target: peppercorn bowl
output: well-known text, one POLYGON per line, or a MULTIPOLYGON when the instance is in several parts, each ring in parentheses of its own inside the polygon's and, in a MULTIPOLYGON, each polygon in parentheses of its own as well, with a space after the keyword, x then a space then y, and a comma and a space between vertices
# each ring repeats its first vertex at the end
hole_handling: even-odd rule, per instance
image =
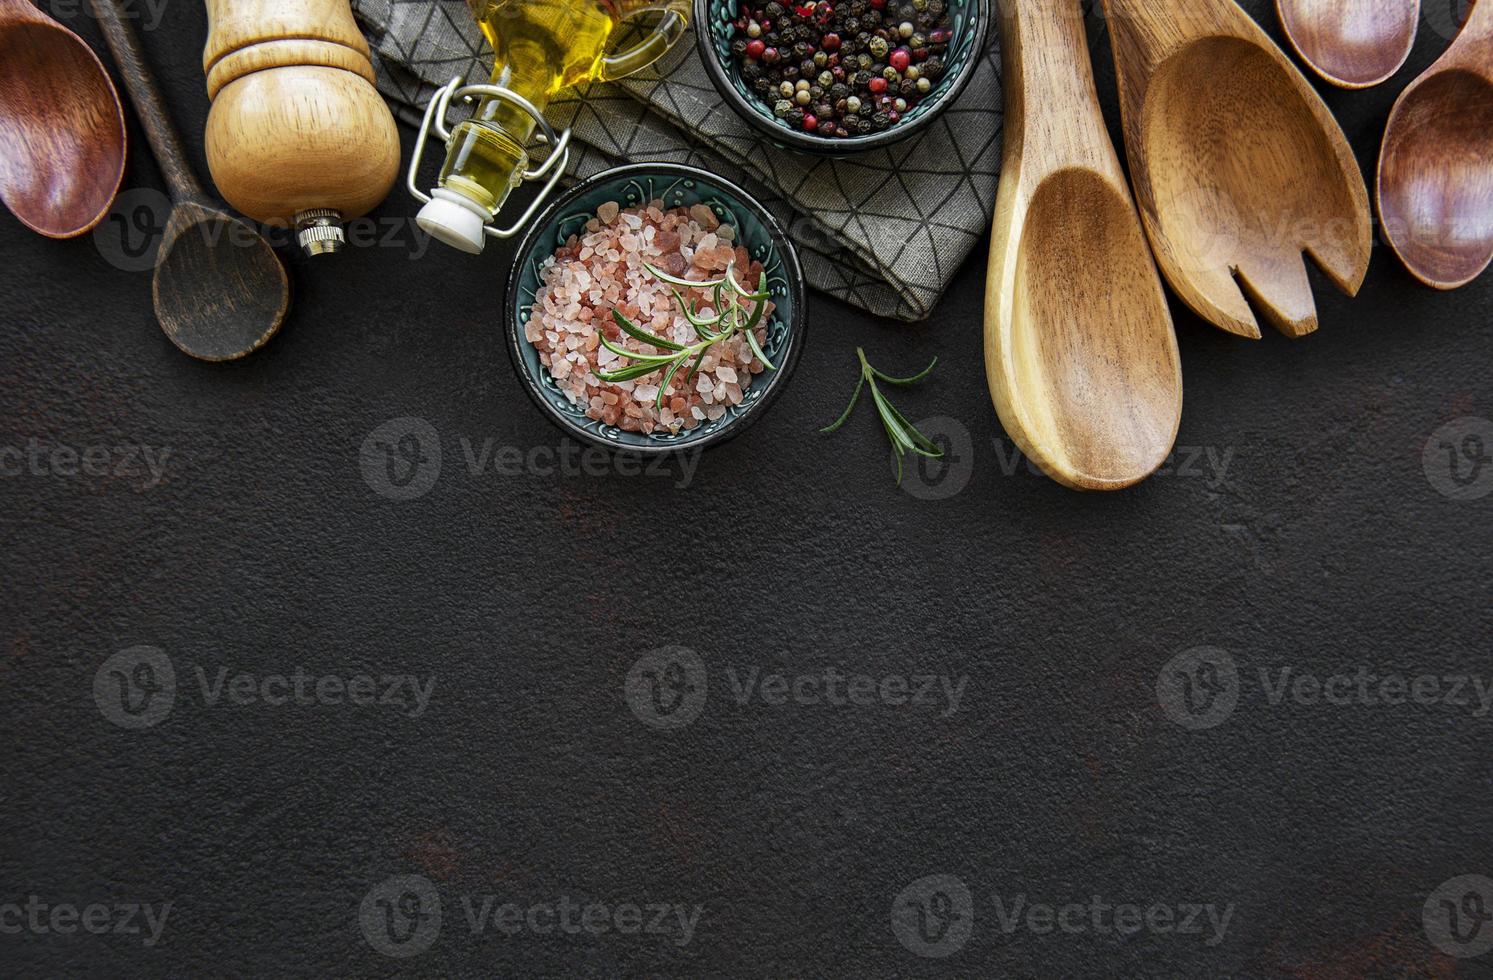
MULTIPOLYGON (((694 167, 664 163, 640 163, 605 170, 569 188, 532 221, 517 249, 505 299, 506 343, 517 374, 543 414, 571 437, 609 449, 643 455, 661 455, 704 448, 733 437, 763 415, 792 376, 805 338, 805 279, 794 247, 774 217, 745 190, 716 175, 694 167), (616 346, 589 328, 618 316, 625 301, 599 295, 609 283, 639 283, 644 254, 631 261, 612 252, 615 248, 641 250, 639 238, 655 244, 653 219, 644 213, 679 222, 670 234, 676 246, 685 228, 685 247, 699 258, 703 249, 724 255, 749 263, 760 284, 764 279, 767 302, 744 330, 754 336, 733 341, 739 360, 720 359, 733 370, 725 376, 717 366, 714 404, 698 405, 714 356, 656 381, 613 385, 604 375, 617 369, 616 346), (683 394, 700 411, 673 426, 642 427, 643 417, 616 418, 618 411, 601 412, 596 399, 610 396, 609 409, 622 387, 634 395, 645 387, 683 394), (603 249, 616 275, 606 281, 571 272, 603 249), (560 301, 581 305, 563 326, 547 327, 560 301), (557 283, 579 281, 585 286, 559 297, 557 283), (583 328, 589 333, 587 346, 568 343, 583 328), (557 353, 577 363, 575 368, 557 363, 557 353), (721 225, 732 228, 730 237, 716 238, 721 225), (750 377, 734 377, 749 361, 750 377), (610 367, 601 368, 600 356, 613 357, 610 367), (721 397, 721 379, 732 381, 721 397), (685 377, 687 388, 670 382, 685 377), (629 214, 639 223, 625 226, 629 214), (586 389, 578 395, 576 377, 586 389), (595 241, 613 235, 605 245, 595 241)), ((702 359, 729 346, 700 343, 702 359)), ((708 334, 689 335, 690 342, 710 339, 708 334)), ((660 293, 669 280, 649 285, 660 293)), ((651 406, 652 395, 634 399, 651 406)), ((623 401, 629 413, 642 407, 623 401)), ((648 329, 634 307, 629 312, 648 329)))
POLYGON ((990 16, 988 0, 693 0, 697 46, 710 78, 724 100, 748 123, 779 146, 821 155, 851 155, 890 145, 924 130, 967 86, 984 51, 990 16))

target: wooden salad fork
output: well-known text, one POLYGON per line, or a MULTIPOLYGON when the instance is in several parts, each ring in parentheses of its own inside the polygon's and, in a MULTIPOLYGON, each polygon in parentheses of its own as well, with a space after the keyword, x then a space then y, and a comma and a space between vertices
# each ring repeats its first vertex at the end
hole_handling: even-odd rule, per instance
POLYGON ((1370 259, 1372 226, 1367 189, 1350 146, 1324 102, 1287 57, 1233 0, 1103 0, 1115 58, 1125 140, 1137 204, 1163 274, 1182 299, 1201 316, 1231 333, 1257 339, 1261 333, 1251 305, 1286 335, 1298 338, 1316 329, 1319 323, 1302 253, 1309 253, 1336 286, 1352 296, 1362 283, 1370 259))

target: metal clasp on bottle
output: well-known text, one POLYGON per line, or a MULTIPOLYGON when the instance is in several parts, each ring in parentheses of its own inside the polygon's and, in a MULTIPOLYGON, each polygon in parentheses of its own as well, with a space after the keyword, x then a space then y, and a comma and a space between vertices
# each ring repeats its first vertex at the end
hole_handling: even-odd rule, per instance
POLYGON ((500 228, 490 222, 483 226, 486 237, 503 239, 513 236, 533 217, 554 189, 569 164, 571 130, 567 128, 558 134, 537 108, 521 95, 503 86, 491 84, 462 85, 463 77, 458 75, 435 93, 425 111, 413 150, 407 174, 407 189, 422 205, 433 199, 418 186, 418 173, 428 136, 433 132, 445 146, 452 135, 444 121, 453 97, 469 103, 479 98, 495 98, 509 103, 524 111, 534 120, 537 129, 536 138, 550 147, 550 152, 539 166, 523 171, 523 181, 535 181, 548 178, 537 196, 509 228, 500 228))

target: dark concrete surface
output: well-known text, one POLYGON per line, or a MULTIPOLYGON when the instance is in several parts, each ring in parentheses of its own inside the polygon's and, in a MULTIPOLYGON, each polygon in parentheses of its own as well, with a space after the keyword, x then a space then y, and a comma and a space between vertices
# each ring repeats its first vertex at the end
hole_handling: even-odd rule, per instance
MULTIPOLYGON (((152 320, 148 273, 123 268, 119 223, 97 241, 49 242, 0 217, 0 449, 5 589, 0 620, 0 972, 8 976, 415 975, 524 976, 1493 976, 1493 930, 1493 873, 1490 684, 1493 469, 1465 437, 1493 426, 1493 275, 1447 296, 1417 286, 1382 245, 1358 299, 1340 297, 1314 272, 1324 327, 1307 340, 1239 341, 1176 309, 1187 393, 1176 464, 1130 493, 1083 497, 1029 472, 998 428, 980 362, 983 254, 973 257, 927 324, 896 326, 814 295, 811 340, 793 382, 768 417, 685 472, 588 475, 516 383, 498 335, 505 248, 473 260, 415 238, 412 203, 397 191, 376 215, 391 242, 313 264, 292 257, 295 307, 283 333, 247 362, 211 367, 178 354, 152 320), (884 438, 867 406, 835 437, 817 435, 850 393, 858 343, 889 371, 941 360, 931 382, 899 394, 904 411, 952 439, 953 464, 891 483, 884 438), (423 438, 416 481, 394 489, 378 446, 423 438)), ((143 41, 202 175, 201 5, 175 2, 143 41)), ((1367 93, 1325 92, 1368 169, 1394 95, 1446 42, 1427 27, 1405 71, 1367 93)), ((163 187, 135 126, 125 210, 163 187)), ((1107 41, 1096 58, 1111 124, 1117 122, 1107 41)), ((58 2, 67 23, 96 44, 92 19, 58 2)))

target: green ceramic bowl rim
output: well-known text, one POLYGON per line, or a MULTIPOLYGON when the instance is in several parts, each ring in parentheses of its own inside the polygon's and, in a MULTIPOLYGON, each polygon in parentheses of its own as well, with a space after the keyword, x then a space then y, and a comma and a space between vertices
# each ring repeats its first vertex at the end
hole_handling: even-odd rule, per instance
POLYGON ((806 332, 806 287, 797 251, 777 220, 751 194, 729 180, 699 168, 673 163, 638 163, 611 168, 578 182, 553 200, 531 223, 515 253, 507 287, 504 315, 508 351, 516 374, 542 413, 567 434, 582 441, 620 453, 661 456, 690 452, 716 445, 739 434, 760 417, 782 391, 797 364, 806 332), (784 322, 786 335, 775 371, 764 371, 756 380, 766 379, 762 395, 745 410, 732 409, 726 424, 702 436, 667 443, 608 439, 585 428, 557 409, 542 390, 540 380, 530 369, 524 351, 533 347, 523 334, 520 322, 520 281, 536 247, 553 239, 560 216, 578 199, 603 183, 649 177, 664 177, 693 180, 737 198, 766 231, 774 253, 781 260, 791 314, 784 322))
POLYGON ((941 80, 930 101, 924 100, 927 109, 919 115, 872 134, 853 137, 823 137, 796 130, 768 116, 759 99, 748 97, 738 90, 714 46, 710 26, 710 10, 717 0, 694 0, 693 15, 698 53, 715 88, 739 116, 778 145, 819 155, 844 156, 886 147, 923 130, 960 96, 971 80, 986 49, 991 15, 990 0, 962 0, 970 8, 969 29, 972 33, 971 52, 956 75, 941 80))

